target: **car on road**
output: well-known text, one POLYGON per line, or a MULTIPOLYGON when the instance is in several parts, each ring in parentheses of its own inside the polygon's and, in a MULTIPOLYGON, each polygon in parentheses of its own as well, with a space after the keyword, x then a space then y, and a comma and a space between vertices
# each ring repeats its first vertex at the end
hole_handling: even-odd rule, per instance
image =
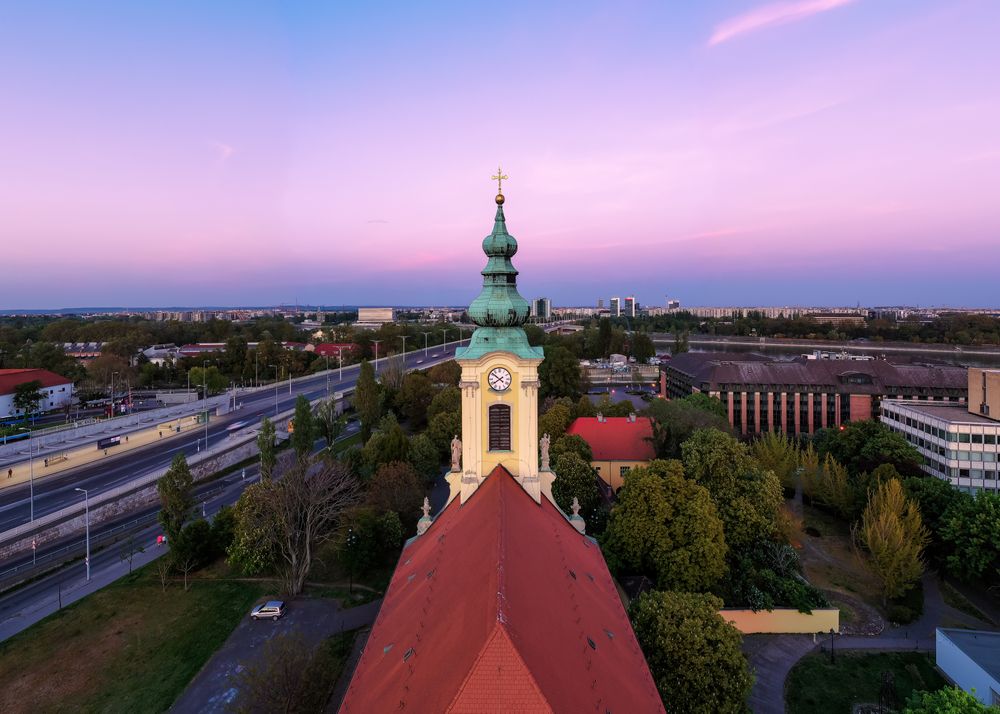
POLYGON ((286 611, 286 607, 284 601, 268 601, 253 608, 250 617, 255 620, 266 619, 277 620, 284 615, 286 611))

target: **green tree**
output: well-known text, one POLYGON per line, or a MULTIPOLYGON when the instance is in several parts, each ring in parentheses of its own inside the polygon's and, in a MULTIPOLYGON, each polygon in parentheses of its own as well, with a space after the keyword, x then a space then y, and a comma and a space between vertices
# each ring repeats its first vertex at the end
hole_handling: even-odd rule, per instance
POLYGON ((547 397, 568 397, 574 400, 578 399, 581 394, 581 388, 582 378, 578 359, 569 349, 560 345, 548 345, 544 347, 545 357, 539 368, 540 394, 543 399, 547 397))
POLYGON ((583 461, 588 463, 593 460, 592 450, 588 442, 580 436, 575 434, 565 434, 553 442, 551 449, 551 457, 554 462, 561 454, 572 453, 580 457, 583 461))
POLYGON ((787 490, 794 491, 796 486, 795 480, 799 465, 799 455, 794 443, 788 436, 781 432, 768 431, 760 435, 751 445, 751 452, 753 456, 762 467, 775 473, 782 485, 787 490))
POLYGON ((726 539, 731 549, 740 549, 757 541, 774 537, 778 531, 778 517, 783 498, 780 482, 772 472, 761 469, 749 454, 747 448, 730 435, 715 429, 704 429, 696 432, 681 446, 685 475, 708 489, 724 526, 726 539))
POLYGON ((296 399, 294 415, 294 428, 291 438, 292 446, 299 460, 305 460, 309 458, 316 440, 317 432, 311 407, 308 399, 300 394, 296 399))
POLYGON ((557 440, 564 435, 572 421, 572 414, 570 409, 563 404, 556 403, 545 412, 538 420, 538 429, 539 435, 548 433, 553 441, 557 440))
POLYGON ((971 500, 973 497, 956 489, 947 480, 925 475, 906 479, 903 483, 907 496, 917 504, 924 522, 931 534, 931 541, 927 549, 927 557, 939 565, 945 565, 947 557, 951 552, 950 544, 946 543, 943 535, 946 521, 946 516, 957 502, 971 500))
POLYGON ((596 409, 593 403, 587 395, 581 395, 573 410, 573 418, 588 417, 592 417, 596 415, 596 409))
POLYGON ((41 390, 43 384, 38 380, 34 380, 16 385, 13 400, 14 409, 22 412, 26 420, 30 416, 38 410, 39 405, 43 398, 41 390))
POLYGON ((921 576, 924 566, 922 554, 929 537, 915 503, 907 499, 899 480, 891 480, 881 485, 871 498, 863 514, 857 537, 869 552, 871 569, 882 583, 883 600, 899 598, 911 588, 921 576))
POLYGON ((637 332, 632 334, 631 347, 631 356, 639 363, 646 363, 651 358, 655 356, 655 348, 653 343, 648 334, 637 332))
POLYGON ((432 419, 440 413, 448 412, 461 414, 461 392, 458 387, 448 385, 434 395, 427 409, 427 417, 428 421, 432 419))
POLYGON ((1000 707, 994 706, 987 707, 974 696, 957 687, 948 687, 933 691, 915 691, 910 696, 901 714, 1000 714, 1000 707))
POLYGON ((325 440, 327 449, 332 451, 336 441, 343 432, 346 426, 346 420, 343 414, 338 413, 337 407, 334 399, 328 399, 318 403, 315 413, 315 423, 319 432, 325 440))
POLYGON ((675 332, 673 346, 670 353, 673 355, 684 353, 689 351, 688 332, 684 331, 685 332, 675 332))
POLYGON ((879 421, 865 420, 847 423, 839 429, 823 429, 814 436, 814 442, 821 457, 829 453, 853 475, 873 471, 882 464, 892 464, 901 475, 908 476, 920 475, 923 459, 917 450, 900 434, 891 430, 879 421))
POLYGON ((433 485, 441 470, 441 456, 438 449, 427 434, 423 433, 410 438, 409 459, 410 463, 427 485, 433 485))
POLYGON ((367 442, 380 418, 382 413, 383 397, 382 388, 375 379, 374 369, 369 361, 365 360, 360 363, 358 378, 353 399, 353 403, 361 423, 361 436, 363 442, 367 442))
POLYGON ((606 358, 611 354, 612 331, 611 321, 607 318, 603 318, 599 321, 598 330, 598 334, 597 345, 598 353, 596 357, 606 358))
POLYGON ((619 491, 601 544, 610 566, 619 573, 645 574, 654 580, 659 588, 683 590, 704 590, 712 587, 726 571, 726 544, 722 524, 708 491, 703 487, 685 478, 680 462, 655 460, 647 467, 631 469, 624 478, 624 484, 619 491))
POLYGON ((374 474, 368 487, 367 503, 379 511, 393 511, 398 514, 406 532, 414 531, 421 512, 420 508, 424 497, 424 489, 423 480, 409 463, 401 461, 394 461, 380 465, 374 474))
POLYGON ((635 632, 665 706, 677 714, 709 712, 716 714, 741 714, 747 710, 747 700, 754 680, 741 649, 741 634, 718 613, 724 602, 715 596, 703 594, 649 591, 633 602, 629 610, 635 632))
POLYGON ((576 453, 568 452, 556 457, 552 465, 556 478, 552 485, 552 493, 559 507, 567 514, 571 513, 573 498, 577 498, 580 505, 582 517, 587 520, 600 502, 601 498, 596 470, 576 453))
POLYGON ((449 360, 431 367, 428 371, 428 376, 432 383, 439 385, 449 385, 457 387, 461 378, 461 366, 454 360, 449 360))
POLYGON ((274 481, 263 480, 247 487, 241 495, 234 508, 234 519, 233 538, 227 549, 228 563, 245 575, 252 576, 271 572, 275 567, 278 557, 277 543, 278 535, 277 513, 272 509, 270 492, 274 487, 274 481))
POLYGON ((190 381, 191 385, 200 389, 206 387, 210 395, 222 393, 229 384, 229 379, 214 365, 206 368, 203 366, 192 367, 189 371, 190 381))
POLYGON ((949 572, 966 581, 970 581, 987 576, 996 576, 1000 567, 1000 494, 981 492, 974 497, 964 498, 955 502, 946 513, 942 530, 942 539, 951 552, 946 561, 949 572))
POLYGON ((408 461, 410 456, 410 441, 392 412, 388 412, 380 422, 378 430, 374 433, 364 448, 366 460, 373 470, 384 464, 396 461, 408 461))
POLYGON ((685 403, 716 415, 723 418, 727 418, 727 408, 719 398, 710 396, 702 392, 696 392, 685 396, 678 400, 685 403))
POLYGON ((710 428, 725 432, 731 431, 728 420, 714 412, 703 408, 696 402, 685 399, 675 400, 654 400, 645 410, 645 414, 653 419, 653 445, 659 458, 678 458, 681 454, 681 445, 697 431, 710 428))
POLYGON ((192 493, 193 478, 183 453, 179 453, 173 457, 171 465, 157 483, 157 488, 161 504, 161 508, 158 518, 168 538, 168 543, 172 549, 175 540, 180 534, 185 522, 189 516, 194 504, 192 493))
POLYGON ((409 422, 413 429, 423 428, 427 421, 429 407, 435 395, 433 384, 424 372, 411 372, 404 377, 402 386, 396 398, 396 403, 409 422))
POLYGON ((450 443, 453 437, 461 434, 461 415, 454 412, 443 412, 436 415, 430 420, 426 433, 435 445, 443 458, 450 454, 450 443))
POLYGON ((276 460, 276 431, 273 423, 267 417, 263 417, 257 439, 257 444, 260 455, 260 472, 262 481, 266 481, 271 479, 276 460))

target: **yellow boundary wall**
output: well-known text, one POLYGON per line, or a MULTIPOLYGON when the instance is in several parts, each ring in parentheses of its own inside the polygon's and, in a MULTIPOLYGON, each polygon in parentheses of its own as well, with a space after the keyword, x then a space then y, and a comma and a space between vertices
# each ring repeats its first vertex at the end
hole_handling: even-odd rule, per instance
POLYGON ((735 609, 720 609, 720 615, 743 634, 753 634, 766 633, 777 634, 800 633, 805 634, 834 631, 839 632, 839 609, 833 608, 814 609, 811 613, 805 613, 789 608, 756 611, 735 609))

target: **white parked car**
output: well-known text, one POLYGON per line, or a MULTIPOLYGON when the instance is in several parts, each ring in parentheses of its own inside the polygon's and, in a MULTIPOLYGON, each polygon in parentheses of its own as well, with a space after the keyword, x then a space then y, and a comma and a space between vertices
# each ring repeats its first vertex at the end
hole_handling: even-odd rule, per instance
POLYGON ((284 601, 268 601, 253 608, 250 617, 256 620, 265 619, 277 620, 285 614, 286 608, 284 601))

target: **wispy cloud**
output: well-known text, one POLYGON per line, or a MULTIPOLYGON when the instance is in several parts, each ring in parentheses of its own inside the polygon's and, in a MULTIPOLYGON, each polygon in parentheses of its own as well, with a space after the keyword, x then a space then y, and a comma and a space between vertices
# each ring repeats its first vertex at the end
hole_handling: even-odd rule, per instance
POLYGON ((232 146, 223 142, 213 141, 211 143, 214 150, 215 150, 220 161, 225 161, 231 157, 235 152, 235 148, 232 146))
POLYGON ((718 45, 741 35, 774 26, 794 22, 855 2, 857 0, 800 0, 796 2, 783 2, 764 5, 732 18, 717 26, 708 42, 709 46, 718 45))

